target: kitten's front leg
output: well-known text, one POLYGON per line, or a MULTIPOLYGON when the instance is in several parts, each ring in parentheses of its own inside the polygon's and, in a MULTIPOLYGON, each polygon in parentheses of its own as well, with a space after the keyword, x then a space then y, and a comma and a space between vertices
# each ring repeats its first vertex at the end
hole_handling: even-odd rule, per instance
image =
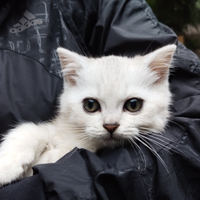
POLYGON ((1 143, 0 150, 0 186, 10 183, 15 180, 17 180, 27 176, 26 172, 29 171, 32 166, 37 160, 40 155, 44 149, 48 141, 48 132, 44 125, 36 125, 32 123, 26 123, 28 124, 23 124, 19 126, 11 131, 4 137, 4 141, 1 143))

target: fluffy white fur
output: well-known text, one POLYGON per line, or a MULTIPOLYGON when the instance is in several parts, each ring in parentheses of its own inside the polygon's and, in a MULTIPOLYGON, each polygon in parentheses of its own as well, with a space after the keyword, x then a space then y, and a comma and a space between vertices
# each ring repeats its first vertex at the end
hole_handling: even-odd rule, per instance
POLYGON ((60 58, 65 80, 63 93, 60 98, 60 109, 56 118, 50 122, 40 124, 26 123, 20 125, 6 134, 0 148, 0 184, 3 185, 32 174, 32 166, 37 164, 55 162, 75 147, 81 148, 85 148, 95 153, 99 148, 116 146, 121 145, 128 140, 130 140, 139 135, 141 130, 159 133, 163 131, 170 114, 168 109, 171 99, 168 80, 169 70, 176 45, 168 45, 149 54, 144 56, 138 56, 131 58, 115 56, 111 56, 99 58, 88 58, 62 48, 57 49, 60 58), (138 98, 143 99, 143 106, 140 111, 133 113, 123 109, 125 101, 132 98, 138 98), (101 106, 101 110, 94 113, 85 112, 83 108, 83 99, 88 98, 96 99, 101 106), (110 133, 102 126, 105 124, 116 124, 120 124, 113 134, 113 139, 109 137, 110 133))

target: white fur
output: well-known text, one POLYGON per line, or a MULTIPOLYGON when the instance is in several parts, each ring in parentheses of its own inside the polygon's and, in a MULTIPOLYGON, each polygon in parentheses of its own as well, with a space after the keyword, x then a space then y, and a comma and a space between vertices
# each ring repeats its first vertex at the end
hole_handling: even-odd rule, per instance
MULTIPOLYGON (((32 123, 28 123, 20 125, 6 135, 0 147, 0 184, 3 185, 32 174, 32 166, 43 163, 55 162, 75 147, 87 149, 95 153, 98 148, 119 146, 128 139, 134 139, 134 136, 140 135, 140 130, 144 128, 150 132, 157 132, 159 133, 163 131, 169 117, 168 107, 171 101, 171 95, 169 90, 168 77, 169 69, 174 51, 175 51, 175 45, 169 45, 145 56, 137 56, 133 58, 114 56, 103 57, 98 59, 84 57, 59 47, 58 51, 61 61, 65 78, 63 93, 60 98, 60 109, 56 118, 50 122, 36 125, 32 123), (144 100, 143 108, 138 112, 134 113, 123 110, 124 104, 129 98, 139 98, 144 100), (83 100, 86 98, 92 98, 97 100, 101 107, 101 112, 89 113, 85 112, 83 108, 83 100), (103 126, 103 124, 114 124, 116 123, 120 125, 113 134, 120 140, 108 140, 109 133, 103 126), (162 63, 164 59, 163 69, 167 75, 164 79, 160 79, 156 70, 151 68, 151 64, 155 67, 155 62, 162 63)), ((163 66, 158 66, 159 70, 163 66)))

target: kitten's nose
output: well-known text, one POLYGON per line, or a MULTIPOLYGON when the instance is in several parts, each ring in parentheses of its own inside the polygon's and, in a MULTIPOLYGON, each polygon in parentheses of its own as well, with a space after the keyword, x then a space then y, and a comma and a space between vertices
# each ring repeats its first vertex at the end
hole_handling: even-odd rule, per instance
POLYGON ((112 134, 120 125, 118 124, 104 124, 103 126, 108 132, 112 134))

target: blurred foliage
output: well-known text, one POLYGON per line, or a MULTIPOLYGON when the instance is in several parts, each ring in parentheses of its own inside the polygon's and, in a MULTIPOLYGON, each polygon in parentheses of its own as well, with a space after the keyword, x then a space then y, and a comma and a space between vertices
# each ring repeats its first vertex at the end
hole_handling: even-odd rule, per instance
POLYGON ((200 40, 197 38, 191 38, 185 37, 185 44, 187 47, 188 48, 194 51, 198 49, 199 49, 200 45, 200 40))
POLYGON ((182 29, 186 29, 188 24, 194 25, 195 26, 199 21, 200 23, 200 0, 146 0, 148 4, 149 4, 159 21, 170 27, 178 34, 179 34, 184 30, 182 29))

